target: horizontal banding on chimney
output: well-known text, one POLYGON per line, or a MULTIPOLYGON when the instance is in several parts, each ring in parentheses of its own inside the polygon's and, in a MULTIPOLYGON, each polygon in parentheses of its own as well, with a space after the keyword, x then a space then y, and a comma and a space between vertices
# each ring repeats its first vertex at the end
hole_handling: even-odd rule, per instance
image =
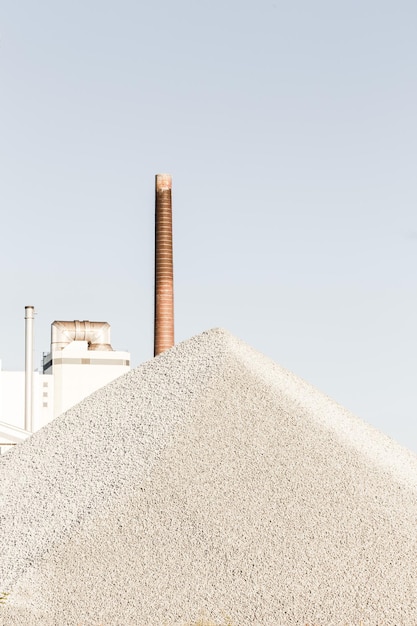
POLYGON ((155 178, 155 305, 154 336, 154 354, 155 356, 174 346, 174 319, 173 296, 173 268, 172 223, 172 201, 171 197, 172 177, 168 174, 158 174, 155 178))

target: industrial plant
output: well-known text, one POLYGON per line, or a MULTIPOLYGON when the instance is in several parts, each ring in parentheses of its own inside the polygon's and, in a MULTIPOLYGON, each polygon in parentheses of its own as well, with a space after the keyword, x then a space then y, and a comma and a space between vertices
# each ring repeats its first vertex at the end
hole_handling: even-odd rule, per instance
POLYGON ((44 355, 42 372, 33 370, 33 336, 34 306, 25 306, 26 334, 25 372, 0 371, 0 449, 2 453, 6 451, 14 444, 23 441, 33 433, 98 389, 126 372, 130 369, 130 352, 113 350, 110 341, 110 325, 106 322, 72 321, 54 321, 51 326, 51 342, 49 352, 44 355))
POLYGON ((50 350, 44 355, 41 373, 33 371, 34 307, 25 307, 26 372, 1 372, 1 443, 8 451, 0 456, 0 626, 131 626, 181 626, 196 624, 205 615, 214 625, 226 622, 235 626, 366 625, 416 625, 417 603, 416 521, 417 517, 417 457, 306 382, 222 328, 214 328, 174 345, 171 176, 156 176, 154 358, 130 370, 130 353, 112 349, 108 322, 53 321, 50 350))
MULTIPOLYGON (((32 434, 97 390, 130 370, 130 353, 113 349, 110 339, 110 323, 84 320, 54 321, 51 325, 51 339, 49 352, 43 354, 42 371, 34 370, 34 330, 35 306, 25 306, 25 372, 2 371, 0 362, 0 454, 26 439, 32 434)), ((172 242, 172 176, 158 173, 155 177, 155 297, 154 320, 154 357, 172 347, 174 343, 173 249, 172 242)))

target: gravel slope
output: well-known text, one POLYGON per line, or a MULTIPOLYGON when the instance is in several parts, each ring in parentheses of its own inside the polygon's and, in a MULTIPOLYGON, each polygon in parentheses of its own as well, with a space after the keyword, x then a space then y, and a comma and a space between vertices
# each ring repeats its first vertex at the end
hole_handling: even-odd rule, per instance
POLYGON ((360 420, 308 384, 221 329, 214 329, 180 344, 101 389, 0 459, 0 591, 10 592, 6 606, 0 606, 1 626, 129 626, 184 625, 204 615, 221 623, 227 615, 236 626, 355 625, 413 626, 417 624, 417 457, 360 420))

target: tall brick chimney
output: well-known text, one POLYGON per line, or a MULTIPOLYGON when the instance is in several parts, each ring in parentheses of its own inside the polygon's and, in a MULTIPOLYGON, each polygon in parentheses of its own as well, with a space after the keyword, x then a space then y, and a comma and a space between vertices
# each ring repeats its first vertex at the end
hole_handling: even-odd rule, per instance
POLYGON ((154 319, 154 357, 174 346, 174 305, 173 282, 173 255, 172 232, 172 177, 167 174, 157 174, 155 178, 155 296, 154 319))

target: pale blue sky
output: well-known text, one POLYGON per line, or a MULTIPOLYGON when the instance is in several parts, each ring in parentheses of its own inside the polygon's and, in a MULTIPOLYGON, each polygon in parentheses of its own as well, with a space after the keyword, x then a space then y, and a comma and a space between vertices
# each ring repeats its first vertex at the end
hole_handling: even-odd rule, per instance
POLYGON ((417 452, 417 307, 416 122, 417 3, 410 1, 236 0, 135 2, 131 0, 4 1, 0 8, 0 173, 2 277, 2 322, 0 328, 0 355, 4 369, 24 369, 24 305, 36 306, 36 363, 49 347, 50 323, 56 319, 87 319, 111 323, 113 347, 130 350, 134 366, 152 357, 154 174, 164 171, 173 174, 176 331, 177 342, 214 326, 221 325, 310 382, 367 421, 417 452))

